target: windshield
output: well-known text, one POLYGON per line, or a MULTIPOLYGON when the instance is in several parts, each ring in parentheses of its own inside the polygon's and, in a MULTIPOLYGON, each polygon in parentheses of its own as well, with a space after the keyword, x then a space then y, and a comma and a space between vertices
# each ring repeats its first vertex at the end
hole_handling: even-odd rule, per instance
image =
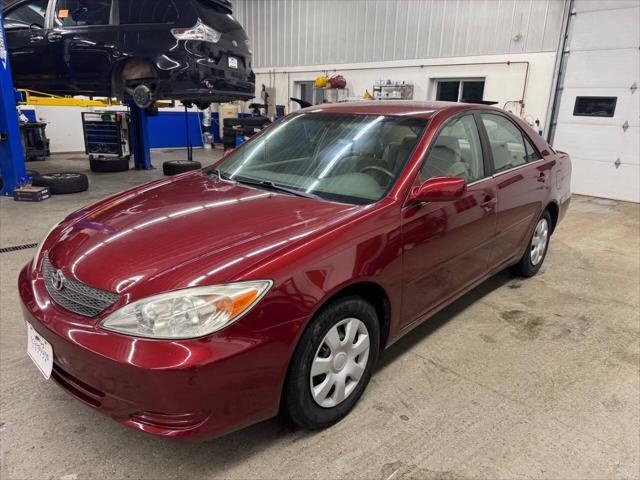
POLYGON ((329 114, 323 113, 303 113, 290 116, 267 130, 258 138, 234 152, 217 166, 220 175, 237 181, 285 188, 299 193, 345 203, 366 204, 380 200, 395 182, 413 151, 426 125, 427 120, 392 116, 329 114))

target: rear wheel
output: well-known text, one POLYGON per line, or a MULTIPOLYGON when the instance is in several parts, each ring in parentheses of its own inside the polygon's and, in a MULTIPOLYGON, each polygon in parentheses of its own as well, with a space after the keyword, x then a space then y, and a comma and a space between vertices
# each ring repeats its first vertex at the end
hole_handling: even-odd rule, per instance
POLYGON ((378 357, 380 332, 376 310, 371 304, 359 297, 348 297, 332 303, 319 312, 303 333, 290 364, 284 395, 284 407, 291 420, 300 427, 311 429, 325 428, 341 420, 351 411, 368 385, 374 367, 378 357))
POLYGON ((546 257, 551 233, 551 217, 548 211, 545 210, 538 221, 528 244, 528 246, 522 258, 513 268, 513 272, 524 277, 531 277, 537 274, 541 267, 546 257))

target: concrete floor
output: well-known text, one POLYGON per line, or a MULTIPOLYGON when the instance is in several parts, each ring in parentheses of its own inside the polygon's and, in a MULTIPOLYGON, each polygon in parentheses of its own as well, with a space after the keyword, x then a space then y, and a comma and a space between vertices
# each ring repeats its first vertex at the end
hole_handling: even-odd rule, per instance
MULTIPOLYGON (((16 283, 19 270, 30 258, 34 250, 0 254, 0 403, 1 479, 198 478, 361 478, 388 479, 541 478, 639 478, 640 462, 640 206, 576 196, 571 210, 552 240, 551 249, 540 275, 526 281, 499 274, 411 333, 382 355, 380 364, 365 395, 351 416, 328 430, 312 433, 295 429, 274 419, 206 444, 180 444, 154 438, 126 428, 81 405, 53 383, 45 381, 25 354, 25 330, 20 313, 16 283)), ((51 199, 41 204, 19 204, 5 198, 0 199, 0 247, 37 242, 50 225, 74 209, 122 189, 161 176, 157 171, 92 175, 90 192, 51 199)), ((68 160, 58 158, 28 166, 44 172, 62 169, 89 170, 83 156, 68 160)), ((155 158, 180 158, 180 153, 155 154, 155 158)), ((199 152, 198 157, 209 158, 219 154, 199 152)))

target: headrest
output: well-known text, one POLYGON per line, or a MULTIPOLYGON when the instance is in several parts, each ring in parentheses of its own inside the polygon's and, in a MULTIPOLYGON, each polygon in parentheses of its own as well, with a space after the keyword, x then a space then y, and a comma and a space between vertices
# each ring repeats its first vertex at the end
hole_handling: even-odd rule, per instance
POLYGON ((417 137, 413 136, 408 136, 403 139, 402 144, 402 148, 412 148, 416 145, 417 137))
POLYGON ((435 145, 438 146, 444 146, 455 149, 459 148, 459 142, 457 137, 441 135, 436 140, 435 145))

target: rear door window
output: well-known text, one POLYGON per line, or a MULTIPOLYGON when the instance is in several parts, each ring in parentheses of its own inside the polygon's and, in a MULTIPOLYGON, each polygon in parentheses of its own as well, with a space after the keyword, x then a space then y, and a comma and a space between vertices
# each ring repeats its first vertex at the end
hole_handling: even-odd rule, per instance
POLYGON ((120 24, 172 24, 176 22, 179 16, 177 8, 173 0, 119 0, 119 8, 120 24))
MULTIPOLYGON (((488 136, 493 158, 494 171, 499 172, 523 165, 529 161, 527 149, 521 132, 511 121, 500 115, 482 113, 481 117, 488 136)), ((533 147, 529 147, 534 151, 533 147)))
POLYGON ((55 18, 56 26, 63 28, 67 27, 90 26, 109 25, 111 16, 112 0, 58 0, 56 4, 55 13, 55 18))

